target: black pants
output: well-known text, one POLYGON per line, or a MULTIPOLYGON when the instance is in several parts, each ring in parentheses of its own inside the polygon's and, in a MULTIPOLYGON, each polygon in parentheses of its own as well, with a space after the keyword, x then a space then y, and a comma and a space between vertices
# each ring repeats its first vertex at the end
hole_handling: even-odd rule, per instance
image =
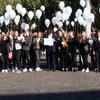
POLYGON ((96 63, 96 67, 100 69, 100 49, 98 49, 95 51, 96 63))
POLYGON ((7 54, 3 54, 2 56, 3 60, 3 69, 8 69, 8 55, 7 54))
POLYGON ((3 58, 1 54, 0 56, 0 70, 2 70, 3 62, 3 58))
POLYGON ((39 49, 35 49, 35 65, 36 67, 40 67, 40 50, 39 49))
POLYGON ((34 68, 35 70, 36 66, 35 67, 36 63, 35 60, 36 62, 35 57, 35 52, 34 48, 31 48, 30 53, 30 58, 31 68, 34 68))
POLYGON ((69 54, 68 56, 69 53, 67 49, 66 49, 62 51, 61 50, 60 57, 60 61, 61 71, 62 71, 63 67, 66 72, 66 68, 67 68, 69 64, 68 63, 68 58, 69 54))
POLYGON ((49 69, 50 70, 51 69, 56 70, 56 53, 54 52, 51 51, 53 50, 46 50, 46 54, 47 66, 49 69))
POLYGON ((69 54, 69 62, 68 60, 69 64, 69 70, 73 70, 71 69, 76 67, 76 55, 74 51, 70 51, 69 54))
POLYGON ((28 69, 31 68, 31 64, 30 64, 30 53, 29 53, 29 50, 23 50, 23 65, 24 65, 24 67, 27 67, 28 69), (26 63, 26 61, 28 62, 26 63), (27 65, 28 64, 28 65, 27 65))
POLYGON ((88 68, 88 54, 86 53, 81 53, 82 61, 82 70, 83 68, 86 69, 88 68))
POLYGON ((20 71, 21 65, 21 50, 15 50, 13 54, 14 58, 13 57, 13 61, 14 69, 16 65, 17 67, 20 71))
POLYGON ((96 65, 96 58, 94 54, 92 53, 95 51, 91 50, 90 52, 91 60, 91 64, 93 71, 95 69, 96 65))

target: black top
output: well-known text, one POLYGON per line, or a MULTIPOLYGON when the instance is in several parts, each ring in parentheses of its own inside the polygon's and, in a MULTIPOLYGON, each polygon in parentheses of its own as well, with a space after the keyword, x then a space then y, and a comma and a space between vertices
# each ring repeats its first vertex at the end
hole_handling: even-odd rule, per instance
POLYGON ((90 45, 88 41, 88 39, 85 40, 80 43, 80 53, 84 54, 85 53, 89 53, 90 51, 90 45))
POLYGON ((9 38, 6 40, 2 40, 2 53, 4 54, 8 54, 9 50, 9 46, 10 40, 9 38))
POLYGON ((94 39, 94 41, 93 48, 96 49, 100 49, 100 40, 98 38, 94 39))

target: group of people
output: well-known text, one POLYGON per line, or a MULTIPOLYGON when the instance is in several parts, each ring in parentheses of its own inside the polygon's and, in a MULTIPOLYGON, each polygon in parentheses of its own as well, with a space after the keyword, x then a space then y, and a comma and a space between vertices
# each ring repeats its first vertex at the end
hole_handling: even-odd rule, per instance
POLYGON ((37 31, 31 32, 29 30, 23 31, 20 33, 18 31, 14 31, 6 32, 7 33, 1 32, 0 35, 0 68, 2 73, 7 73, 10 71, 19 73, 24 72, 31 72, 35 69, 36 71, 40 71, 42 70, 41 63, 41 53, 42 51, 46 51, 46 67, 48 70, 57 71, 55 70, 66 71, 75 71, 78 69, 77 68, 83 72, 89 72, 91 68, 89 67, 92 66, 92 70, 99 72, 100 70, 100 32, 92 32, 90 37, 87 37, 87 33, 84 31, 83 31, 79 34, 77 34, 73 31, 65 32, 60 29, 55 32, 50 26, 44 34, 40 32, 37 31))

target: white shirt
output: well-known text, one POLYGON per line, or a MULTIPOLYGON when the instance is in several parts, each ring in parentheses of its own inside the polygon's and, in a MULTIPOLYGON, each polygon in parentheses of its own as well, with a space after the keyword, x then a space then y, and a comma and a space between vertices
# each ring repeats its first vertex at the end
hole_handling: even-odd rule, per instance
POLYGON ((52 34, 48 35, 48 38, 52 38, 53 34, 51 33, 52 34))

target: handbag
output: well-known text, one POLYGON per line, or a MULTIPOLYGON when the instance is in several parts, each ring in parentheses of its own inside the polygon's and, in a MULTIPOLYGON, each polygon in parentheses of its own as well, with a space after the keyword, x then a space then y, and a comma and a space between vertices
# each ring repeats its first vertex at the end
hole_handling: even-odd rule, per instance
POLYGON ((10 59, 11 60, 13 56, 13 54, 14 53, 10 52, 8 54, 8 59, 10 59))

